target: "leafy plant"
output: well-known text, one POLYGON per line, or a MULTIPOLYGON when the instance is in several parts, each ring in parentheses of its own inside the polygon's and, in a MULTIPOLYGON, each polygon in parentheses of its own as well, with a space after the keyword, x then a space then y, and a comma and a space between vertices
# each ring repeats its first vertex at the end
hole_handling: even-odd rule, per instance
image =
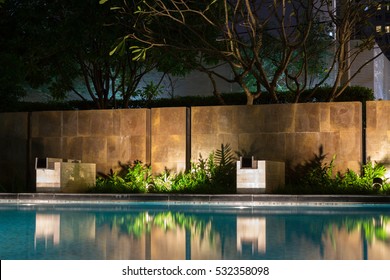
POLYGON ((340 183, 341 187, 345 189, 349 189, 354 193, 384 193, 383 186, 387 185, 385 176, 386 170, 382 164, 369 162, 362 166, 362 175, 358 175, 355 171, 349 170, 343 175, 339 175, 340 183), (382 183, 374 184, 374 180, 379 179, 382 183))
POLYGON ((156 84, 152 81, 149 82, 149 83, 142 87, 142 89, 138 89, 135 93, 137 97, 139 97, 146 107, 150 106, 151 102, 164 93, 163 88, 160 84, 156 84))
POLYGON ((192 163, 191 171, 178 174, 177 180, 175 182, 175 190, 179 192, 208 193, 234 193, 236 189, 235 162, 234 157, 229 144, 223 145, 222 143, 221 148, 210 154, 207 159, 203 159, 201 154, 197 163, 192 163))
POLYGON ((303 194, 390 194, 390 187, 386 180, 385 175, 386 171, 385 167, 381 164, 369 162, 362 166, 362 174, 360 175, 352 170, 348 170, 343 174, 339 173, 334 175, 334 156, 330 163, 324 163, 326 156, 322 153, 322 149, 320 147, 320 153, 311 160, 302 165, 298 165, 295 169, 289 170, 286 187, 282 192, 286 193, 303 194), (382 183, 374 184, 374 180, 378 180, 382 183))
POLYGON ((306 193, 313 194, 320 194, 325 193, 332 192, 335 186, 335 182, 333 177, 334 161, 334 157, 330 163, 324 163, 326 156, 323 152, 322 146, 320 147, 319 154, 315 154, 313 159, 304 163, 305 164, 298 165, 292 169, 288 169, 286 179, 287 185, 285 189, 288 193, 302 194, 306 193))
POLYGON ((151 170, 150 166, 142 164, 140 161, 136 161, 132 164, 122 166, 122 170, 118 172, 111 171, 109 175, 98 177, 96 182, 96 186, 90 189, 91 192, 102 193, 146 193, 151 182, 151 170), (128 171, 124 173, 124 169, 128 171))
POLYGON ((234 157, 233 153, 229 144, 225 145, 221 144, 221 149, 216 150, 215 155, 214 161, 216 165, 214 172, 213 177, 215 184, 221 188, 225 188, 231 192, 235 192, 236 182, 236 158, 234 157))
POLYGON ((211 183, 211 179, 214 168, 214 162, 213 160, 214 156, 212 152, 207 159, 203 159, 201 154, 197 163, 191 163, 191 169, 188 171, 179 173, 175 179, 173 191, 175 192, 192 193, 210 193, 211 183))
POLYGON ((129 166, 128 171, 124 179, 127 182, 131 189, 136 191, 137 192, 147 192, 148 186, 151 182, 152 181, 151 172, 151 167, 148 165, 141 164, 143 163, 139 161, 136 161, 133 165, 129 166))
POLYGON ((105 193, 121 193, 119 192, 130 193, 139 192, 144 193, 148 192, 155 193, 165 193, 169 192, 178 193, 231 193, 235 192, 236 185, 235 181, 235 162, 229 145, 221 145, 222 148, 210 154, 205 160, 200 154, 199 161, 191 163, 191 169, 185 172, 181 172, 177 174, 172 173, 167 169, 159 175, 152 175, 150 166, 141 163, 137 161, 129 165, 121 165, 122 170, 116 172, 112 172, 108 175, 99 177, 94 188, 90 192, 105 193))
POLYGON ((165 169, 164 172, 157 176, 153 179, 153 183, 150 183, 149 186, 148 191, 151 192, 168 192, 172 191, 175 182, 175 175, 171 173, 168 169, 165 169))

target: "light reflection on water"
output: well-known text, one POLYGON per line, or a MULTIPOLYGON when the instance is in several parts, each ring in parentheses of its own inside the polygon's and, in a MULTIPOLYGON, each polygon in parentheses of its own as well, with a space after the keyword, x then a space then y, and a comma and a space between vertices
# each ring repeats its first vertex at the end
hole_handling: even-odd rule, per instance
POLYGON ((175 259, 292 259, 390 259, 390 207, 299 208, 264 207, 239 209, 232 207, 176 206, 149 204, 123 204, 118 206, 66 205, 47 206, 41 205, 1 205, 0 210, 0 259, 134 259, 139 260, 150 259, 154 260, 175 259))

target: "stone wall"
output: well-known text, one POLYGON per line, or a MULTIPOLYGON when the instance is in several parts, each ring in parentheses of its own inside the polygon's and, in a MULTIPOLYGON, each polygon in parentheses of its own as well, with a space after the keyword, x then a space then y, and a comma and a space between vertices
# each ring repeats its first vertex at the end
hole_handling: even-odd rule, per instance
POLYGON ((80 111, 36 112, 32 113, 31 126, 31 140, 32 144, 30 158, 32 163, 36 156, 40 158, 47 157, 81 160, 84 163, 96 163, 96 172, 107 173, 112 169, 118 169, 120 163, 124 164, 138 160, 146 163, 150 163, 150 110, 146 109, 135 109, 133 110, 102 110, 80 111))
POLYGON ((197 107, 192 107, 192 159, 196 160, 200 153, 204 158, 212 151, 220 148, 222 144, 230 144, 232 150, 242 154, 254 155, 256 159, 263 160, 283 161, 292 166, 302 163, 307 160, 313 159, 314 155, 325 154, 328 162, 336 155, 335 163, 337 170, 358 169, 362 159, 362 124, 361 104, 357 102, 351 103, 318 103, 296 104, 264 105, 257 106, 197 107))
MULTIPOLYGON (((363 158, 362 123, 362 111, 361 104, 357 102, 349 103, 325 103, 291 104, 248 106, 234 106, 140 109, 41 112, 25 113, 8 113, 0 114, 0 184, 6 186, 8 190, 17 191, 17 187, 29 180, 29 187, 23 190, 34 190, 34 167, 35 157, 48 157, 70 159, 78 159, 85 163, 96 163, 97 172, 107 173, 112 169, 118 169, 118 162, 127 163, 136 160, 152 164, 153 172, 157 173, 163 171, 165 167, 177 171, 181 171, 189 167, 190 160, 197 161, 200 154, 204 158, 224 144, 230 144, 233 150, 242 153, 253 154, 257 160, 283 161, 294 166, 312 158, 320 153, 321 148, 329 161, 336 155, 336 169, 344 171, 348 168, 358 170, 363 158)), ((384 128, 388 122, 379 120, 387 120, 386 111, 390 103, 373 102, 368 104, 368 110, 386 110, 382 112, 377 112, 378 120, 368 120, 368 124, 374 128, 367 128, 367 142, 371 139, 370 135, 381 135, 382 143, 374 137, 379 144, 367 144, 368 154, 373 156, 382 146, 387 145, 389 132, 384 128)))
POLYGON ((186 124, 187 114, 187 109, 183 106, 178 108, 161 108, 151 109, 152 126, 151 129, 151 159, 153 172, 158 173, 162 172, 166 168, 178 171, 184 171, 186 168, 186 134, 187 128, 186 124))
POLYGON ((24 186, 26 185, 26 178, 29 176, 28 171, 27 157, 28 149, 28 133, 29 135, 28 126, 29 113, 2 113, 0 116, 0 192, 2 192, 4 187, 7 191, 18 192, 24 190, 24 186))
POLYGON ((382 163, 386 166, 388 173, 386 177, 390 178, 390 110, 390 101, 377 101, 375 102, 367 102, 366 108, 366 112, 367 117, 366 122, 367 127, 366 130, 366 151, 367 159, 374 162, 378 162, 382 163))

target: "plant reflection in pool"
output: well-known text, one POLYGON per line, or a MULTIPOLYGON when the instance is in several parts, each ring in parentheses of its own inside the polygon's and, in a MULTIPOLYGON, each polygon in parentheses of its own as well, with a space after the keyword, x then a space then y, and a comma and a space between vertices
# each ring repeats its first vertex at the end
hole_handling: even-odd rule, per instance
POLYGON ((287 259, 390 259, 390 207, 335 207, 321 208, 317 207, 297 208, 262 207, 241 209, 230 207, 172 206, 153 206, 145 203, 141 206, 115 206, 111 207, 58 205, 54 206, 0 206, 0 259, 7 259, 287 259))
POLYGON ((120 231, 120 232, 138 237, 151 232, 152 227, 156 227, 165 231, 178 229, 184 229, 202 235, 207 234, 211 242, 214 231, 211 229, 212 223, 210 219, 202 219, 198 217, 177 212, 162 212, 154 214, 149 214, 149 212, 143 212, 136 215, 132 214, 114 215, 110 217, 106 215, 98 218, 97 221, 97 226, 109 225, 112 228, 117 227, 120 231))

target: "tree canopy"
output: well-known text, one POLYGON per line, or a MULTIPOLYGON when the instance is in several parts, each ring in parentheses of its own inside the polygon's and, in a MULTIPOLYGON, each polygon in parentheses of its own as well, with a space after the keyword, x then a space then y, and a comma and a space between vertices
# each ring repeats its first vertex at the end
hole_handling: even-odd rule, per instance
MULTIPOLYGON (((126 19, 126 26, 117 24, 117 19, 108 5, 100 5, 97 0, 71 0, 67 1, 53 0, 6 0, 0 12, 5 16, 0 20, 6 24, 1 30, 1 37, 6 38, 1 42, 5 46, 1 51, 0 59, 8 59, 8 65, 12 65, 18 68, 22 74, 21 78, 34 87, 46 85, 54 97, 60 99, 66 97, 67 92, 73 92, 83 99, 87 98, 85 92, 94 101, 96 108, 128 107, 131 99, 136 93, 137 87, 146 74, 158 68, 164 72, 172 62, 162 59, 159 50, 153 50, 153 54, 140 60, 134 60, 134 53, 128 48, 133 44, 128 40, 124 41, 125 46, 121 52, 110 53, 117 44, 121 42, 126 27, 126 33, 134 23, 132 18, 126 19), (82 81, 84 92, 83 94, 75 85, 76 80, 82 81)), ((137 2, 128 3, 127 8, 135 12, 137 2)))
POLYGON ((373 37, 368 34, 359 37, 360 43, 359 48, 348 47, 355 38, 356 31, 362 24, 366 24, 376 5, 376 1, 340 1, 335 8, 330 0, 294 0, 290 1, 258 0, 225 0, 203 1, 181 0, 159 0, 153 1, 145 0, 137 6, 135 13, 126 13, 126 9, 118 9, 124 18, 137 17, 136 23, 126 37, 138 42, 132 46, 133 52, 138 53, 140 57, 147 57, 147 53, 153 49, 172 49, 182 52, 189 52, 199 57, 210 57, 228 65, 231 69, 232 77, 221 76, 211 68, 205 67, 204 61, 198 59, 195 63, 211 76, 217 76, 233 83, 239 83, 247 97, 247 104, 251 104, 265 91, 271 94, 275 102, 279 102, 276 92, 281 79, 288 89, 296 93, 296 101, 299 101, 300 94, 309 86, 309 76, 317 76, 313 87, 318 87, 326 83, 332 82, 334 91, 328 100, 332 100, 342 93, 354 75, 347 79, 342 78, 349 70, 357 55, 363 51, 372 48, 373 37), (334 82, 329 80, 330 72, 336 71, 334 82), (325 54, 330 54, 329 63, 325 63, 325 54), (334 29, 336 36, 332 36, 329 29, 334 29))
MULTIPOLYGON (((283 89, 295 93, 295 102, 301 101, 301 93, 308 88, 316 88, 329 83, 333 88, 328 100, 333 100, 342 94, 349 83, 365 65, 372 61, 375 57, 358 66, 356 73, 350 73, 351 66, 362 52, 373 47, 374 37, 370 31, 364 33, 361 26, 368 26, 369 18, 376 12, 377 1, 338 1, 338 7, 331 6, 331 0, 214 0, 210 1, 180 0, 67 0, 0 0, 0 64, 0 94, 4 104, 23 96, 25 82, 34 87, 46 85, 54 98, 62 99, 71 91, 84 100, 86 92, 97 108, 128 107, 131 100, 138 92, 137 87, 150 71, 159 71, 162 78, 167 73, 182 75, 194 70, 206 73, 214 86, 214 93, 223 105, 224 101, 217 87, 216 78, 240 85, 247 99, 247 104, 251 104, 266 91, 275 103, 282 102, 277 91, 283 89), (226 65, 230 70, 230 75, 222 74, 216 69, 221 65, 226 65), (83 93, 75 85, 75 81, 82 81, 83 93), (351 48, 351 41, 358 38, 358 47, 351 48)), ((145 94, 149 98, 158 92, 158 86, 146 81, 145 94)))

